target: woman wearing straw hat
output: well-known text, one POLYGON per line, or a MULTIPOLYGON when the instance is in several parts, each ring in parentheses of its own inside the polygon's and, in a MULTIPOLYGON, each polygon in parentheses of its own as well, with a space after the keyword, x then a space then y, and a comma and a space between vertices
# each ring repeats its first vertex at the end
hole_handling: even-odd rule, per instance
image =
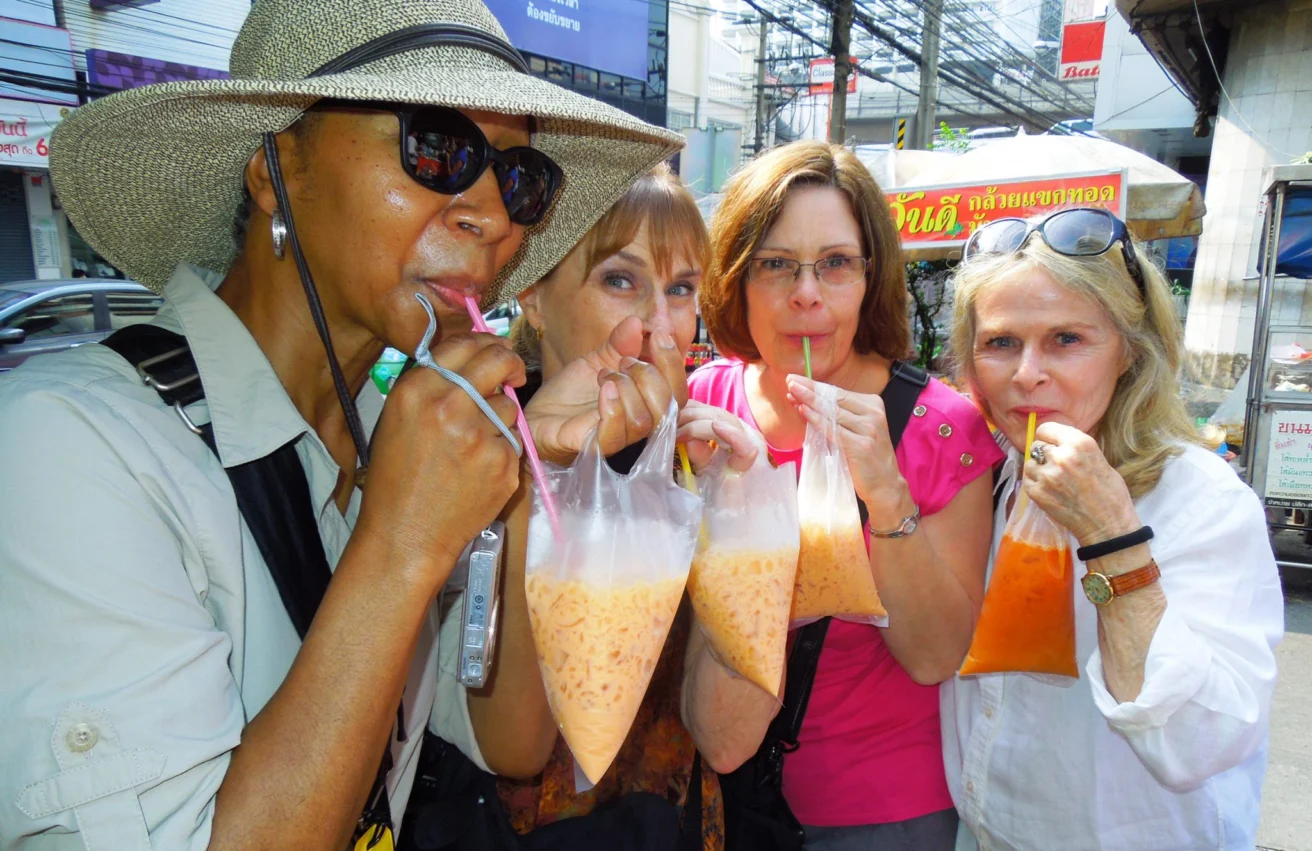
MULTIPOLYGON (((496 302, 543 276, 638 176, 674 151, 677 137, 531 77, 492 16, 474 0, 259 0, 233 46, 231 80, 166 84, 127 91, 80 108, 54 135, 51 170, 68 216, 106 258, 168 299, 152 330, 32 362, 0 381, 0 463, 7 485, 0 518, 0 846, 8 848, 305 848, 388 847, 408 797, 427 724, 485 766, 509 775, 537 770, 522 750, 513 705, 471 710, 458 687, 439 693, 432 602, 465 544, 498 514, 519 481, 514 404, 497 389, 523 381, 523 364, 491 335, 466 335, 465 298, 496 302), (366 373, 386 344, 414 352, 431 343, 432 368, 402 377, 381 414, 366 373)), ((583 386, 542 389, 528 415, 543 456, 560 457, 592 426, 619 446, 638 438, 652 404, 668 405, 668 383, 609 343, 583 386)), ((536 660, 502 652, 500 675, 536 674, 536 660)))

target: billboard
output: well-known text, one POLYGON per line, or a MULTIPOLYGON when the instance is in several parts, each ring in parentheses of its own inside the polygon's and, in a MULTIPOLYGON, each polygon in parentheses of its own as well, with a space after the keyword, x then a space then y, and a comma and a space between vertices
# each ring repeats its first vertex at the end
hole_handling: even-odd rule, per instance
POLYGON ((74 106, 78 105, 77 82, 72 53, 71 37, 67 30, 38 24, 0 18, 0 70, 10 72, 4 82, 0 82, 0 97, 40 102, 60 103, 74 106))
POLYGON ((1064 81, 1077 80, 1081 81, 1098 79, 1106 25, 1106 20, 1094 20, 1095 21, 1070 22, 1063 24, 1060 54, 1059 78, 1064 81))
POLYGON ((1023 218, 1071 207, 1099 207, 1125 218, 1127 180, 1123 170, 999 182, 918 188, 905 187, 886 194, 904 249, 964 246, 975 230, 992 221, 1004 218, 1023 218))
POLYGON ((501 24, 513 45, 523 51, 583 65, 603 71, 641 80, 648 78, 647 56, 649 4, 645 0, 484 0, 501 24))
MULTIPOLYGON (((809 79, 810 85, 809 94, 813 95, 832 94, 834 77, 834 58, 819 58, 810 60, 809 73, 809 79)), ((859 74, 856 72, 857 59, 851 58, 852 68, 849 73, 847 87, 847 93, 852 94, 857 92, 859 74)))

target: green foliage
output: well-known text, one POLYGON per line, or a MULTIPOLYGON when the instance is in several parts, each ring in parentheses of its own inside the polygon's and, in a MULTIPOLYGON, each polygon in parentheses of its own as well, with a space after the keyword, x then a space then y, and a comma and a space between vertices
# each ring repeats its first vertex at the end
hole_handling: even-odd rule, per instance
POLYGON ((942 371, 938 362, 944 350, 947 339, 952 297, 951 274, 947 261, 920 261, 907 264, 907 286, 911 299, 913 334, 916 351, 916 365, 931 371, 942 371))
POLYGON ((941 150, 950 152, 963 153, 969 149, 970 142, 967 128, 953 128, 944 121, 940 121, 939 137, 937 141, 931 140, 930 150, 941 150))

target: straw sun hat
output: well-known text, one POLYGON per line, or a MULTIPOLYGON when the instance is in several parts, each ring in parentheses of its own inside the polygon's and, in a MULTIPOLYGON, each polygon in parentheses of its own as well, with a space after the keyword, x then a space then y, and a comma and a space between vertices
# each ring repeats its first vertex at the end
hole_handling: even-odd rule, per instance
POLYGON ((683 139, 603 104, 528 75, 493 15, 478 0, 258 0, 238 35, 231 54, 232 79, 159 84, 116 93, 79 108, 53 133, 50 169, 62 204, 81 235, 116 267, 158 292, 181 260, 224 273, 236 255, 232 224, 241 200, 245 166, 266 132, 283 131, 319 98, 430 104, 537 117, 534 145, 559 163, 565 175, 552 212, 527 231, 523 246, 503 271, 486 299, 488 304, 516 295, 550 270, 640 175, 678 149, 683 139), (346 71, 332 72, 332 65, 354 65, 346 71))

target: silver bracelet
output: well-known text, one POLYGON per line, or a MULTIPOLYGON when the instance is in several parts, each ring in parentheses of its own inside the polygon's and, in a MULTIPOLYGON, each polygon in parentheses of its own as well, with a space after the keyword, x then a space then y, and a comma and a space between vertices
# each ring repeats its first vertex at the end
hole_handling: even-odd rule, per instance
POLYGON ((876 531, 871 527, 870 534, 872 538, 889 539, 896 539, 910 536, 917 530, 920 523, 921 515, 920 509, 917 504, 913 513, 903 519, 898 527, 891 531, 876 531))

